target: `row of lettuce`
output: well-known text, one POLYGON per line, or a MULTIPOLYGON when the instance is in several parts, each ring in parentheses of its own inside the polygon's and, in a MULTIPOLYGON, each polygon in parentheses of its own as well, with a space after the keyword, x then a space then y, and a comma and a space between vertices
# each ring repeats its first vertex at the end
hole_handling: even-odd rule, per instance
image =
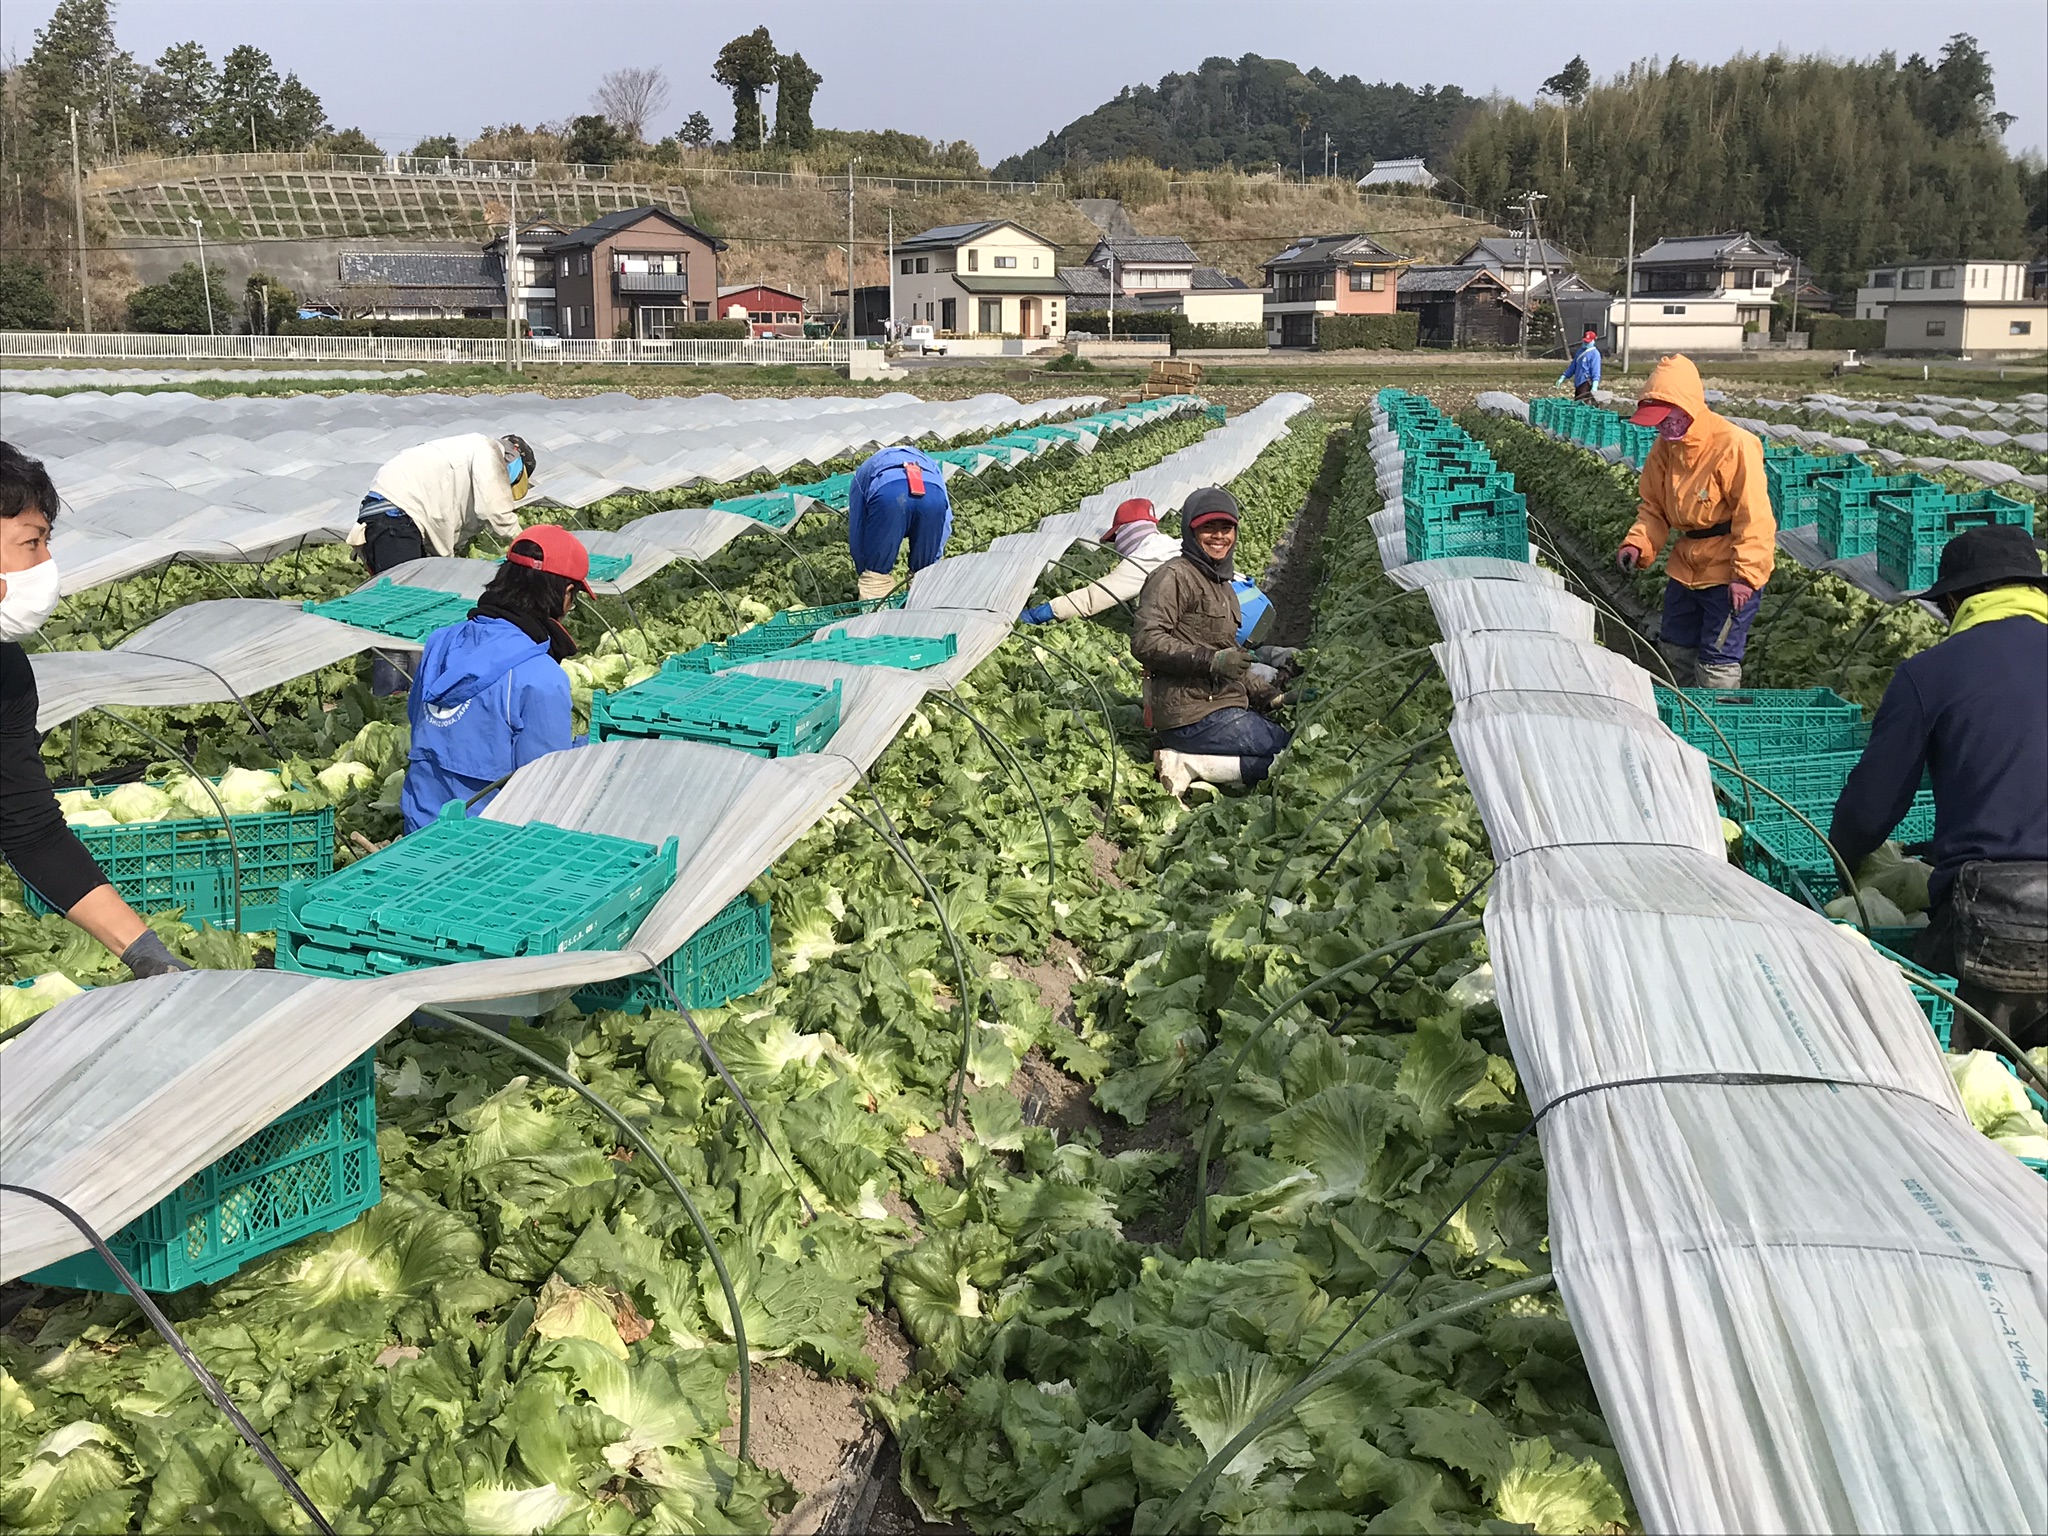
MULTIPOLYGON (((1000 1087, 1035 1047, 1099 1074, 1108 1038, 1061 1026, 1020 973, 1060 932, 1117 940, 1150 920, 1144 903, 1097 880, 1092 861, 1119 710, 1109 718, 1045 643, 1009 645, 958 695, 1032 770, 1029 785, 951 708, 931 703, 871 775, 873 796, 835 811, 761 881, 777 910, 775 986, 699 1019, 769 1128, 772 1151, 755 1140, 677 1016, 557 1013, 519 1034, 629 1113, 703 1202, 736 1273, 757 1358, 791 1357, 817 1372, 871 1379, 868 1331, 890 1300, 884 1277, 926 1229, 1000 1192, 1003 1224, 1021 1240, 1074 1219, 1068 1190, 1085 1182, 1091 1215, 1112 1186, 1139 1210, 1164 1162, 1062 1146, 1052 1168, 1015 1167, 1001 1192, 924 1158, 910 1143, 941 1126, 947 1074, 972 1011, 973 1123, 1006 1142, 1022 1114, 1000 1087), (905 833, 968 947, 966 1002, 921 888, 855 813, 880 805, 905 833), (1032 788, 1045 797, 1059 868, 1049 873, 1032 788)), ((730 1455, 732 1347, 707 1258, 660 1184, 576 1098, 516 1075, 507 1059, 441 1034, 405 1031, 380 1050, 379 1117, 385 1200, 342 1232, 294 1246, 214 1287, 169 1298, 186 1332, 341 1529, 586 1530, 766 1529, 793 1497, 783 1481, 730 1455)), ((48 1294, 17 1314, 0 1338, 0 1513, 22 1529, 301 1528, 302 1519, 122 1298, 48 1294)), ((961 499, 956 548, 1021 530, 1194 439, 1201 425, 1176 421, 1080 457, 1058 454, 961 499)), ((403 762, 402 713, 341 666, 254 701, 272 739, 315 773, 352 753, 403 762)), ((728 632, 727 601, 763 611, 812 599, 803 569, 741 543, 717 569, 723 596, 669 576, 634 592, 634 637, 663 652, 728 632)), ((60 918, 29 916, 8 891, 0 908, 0 947, 16 975, 61 967, 84 981, 116 981, 113 967, 60 918)), ((1320 456, 1321 428, 1305 423, 1242 480, 1252 534, 1270 543, 1320 456)), ((270 762, 270 746, 231 710, 124 712, 199 755, 202 769, 270 762)), ((1155 788, 1124 772, 1108 831, 1135 843, 1178 812, 1155 788)), ((174 946, 212 966, 260 964, 263 941, 161 920, 174 946)), ((823 520, 796 539, 827 586, 851 585, 843 547, 823 520)), ((343 802, 342 828, 388 837, 396 821, 364 793, 343 802)), ((906 1279, 900 1314, 915 1338, 930 1320, 906 1279)), ((599 655, 622 642, 592 621, 582 637, 599 655)), ((79 751, 108 753, 117 739, 88 734, 79 751)))

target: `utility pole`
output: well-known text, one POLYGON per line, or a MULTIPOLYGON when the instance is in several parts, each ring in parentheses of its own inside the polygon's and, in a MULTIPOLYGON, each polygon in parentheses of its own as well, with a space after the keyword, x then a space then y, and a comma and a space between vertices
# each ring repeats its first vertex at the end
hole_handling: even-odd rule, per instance
POLYGON ((270 286, 267 280, 260 285, 261 323, 260 333, 266 336, 270 335, 268 312, 270 286))
POLYGON ((217 334, 210 292, 210 278, 207 273, 204 251, 202 224, 197 217, 188 219, 194 229, 198 253, 198 263, 202 276, 203 290, 205 294, 209 336, 217 334))
POLYGON ((888 337, 893 340, 898 334, 895 299, 896 260, 893 251, 893 205, 888 211, 888 227, 886 252, 888 283, 888 337))
POLYGON ((1113 342, 1115 335, 1115 305, 1117 284, 1116 275, 1116 261, 1112 245, 1109 250, 1109 276, 1107 338, 1113 342))
POLYGON ((1525 316, 1520 335, 1519 355, 1525 359, 1528 355, 1528 335, 1534 315, 1534 302, 1530 293, 1531 280, 1529 244, 1530 218, 1525 196, 1524 221, 1521 243, 1523 263, 1521 294, 1525 308, 1525 316))
POLYGON ((1627 244, 1625 256, 1624 305, 1624 321, 1622 355, 1622 371, 1624 375, 1628 372, 1630 364, 1633 324, 1633 283, 1634 235, 1636 212, 1636 196, 1631 194, 1629 202, 1629 218, 1627 244))
POLYGON ((82 331, 90 335, 93 329, 90 309, 85 224, 82 193, 82 176, 80 170, 77 111, 68 108, 70 129, 77 247, 82 331))
POLYGON ((847 257, 848 337, 857 336, 857 314, 855 305, 854 248, 854 206, 855 186, 854 175, 857 158, 849 158, 847 176, 847 257))
POLYGON ((256 116, 253 105, 250 112, 251 145, 252 155, 258 153, 258 148, 255 121, 256 116))
POLYGON ((515 373, 521 372, 518 351, 519 342, 516 297, 519 276, 518 221, 516 207, 516 165, 508 171, 508 214, 505 263, 506 355, 508 370, 515 373))

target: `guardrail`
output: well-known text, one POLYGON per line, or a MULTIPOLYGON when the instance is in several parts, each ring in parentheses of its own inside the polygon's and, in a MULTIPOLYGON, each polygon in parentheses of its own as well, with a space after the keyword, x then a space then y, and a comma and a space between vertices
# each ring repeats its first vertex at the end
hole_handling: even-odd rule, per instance
MULTIPOLYGON (((0 331, 0 359, 183 362, 216 361, 276 362, 335 361, 505 365, 508 345, 504 339, 383 336, 222 336, 0 331)), ((627 340, 570 338, 552 342, 523 339, 515 343, 517 360, 531 366, 592 364, 709 366, 714 365, 756 365, 849 366, 854 348, 869 349, 874 343, 844 339, 731 339, 627 340)))

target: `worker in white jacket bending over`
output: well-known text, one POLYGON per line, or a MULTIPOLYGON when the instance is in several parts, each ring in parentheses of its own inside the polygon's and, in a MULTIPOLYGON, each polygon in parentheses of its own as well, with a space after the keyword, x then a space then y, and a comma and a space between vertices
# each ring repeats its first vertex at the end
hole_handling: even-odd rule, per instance
POLYGON ((1094 615, 1118 603, 1134 601, 1149 574, 1181 553, 1179 540, 1159 532, 1157 512, 1151 500, 1133 497, 1118 505, 1110 527, 1101 537, 1101 543, 1113 545, 1122 559, 1108 574, 1056 599, 1025 610, 1020 619, 1029 625, 1094 615))
MULTIPOLYGON (((487 526, 508 545, 523 531, 517 507, 530 490, 536 466, 535 453, 524 439, 513 434, 498 438, 478 433, 430 441, 405 450, 381 467, 363 501, 348 541, 374 576, 430 555, 459 556, 479 528, 487 526)), ((403 656, 375 650, 371 654, 371 686, 374 696, 385 697, 405 692, 410 680, 403 656)))
POLYGON ((522 531, 516 505, 528 494, 536 468, 535 455, 524 439, 514 435, 497 438, 478 433, 430 441, 405 450, 381 467, 363 501, 349 540, 374 575, 431 554, 458 556, 478 530, 487 526, 508 544, 522 531))

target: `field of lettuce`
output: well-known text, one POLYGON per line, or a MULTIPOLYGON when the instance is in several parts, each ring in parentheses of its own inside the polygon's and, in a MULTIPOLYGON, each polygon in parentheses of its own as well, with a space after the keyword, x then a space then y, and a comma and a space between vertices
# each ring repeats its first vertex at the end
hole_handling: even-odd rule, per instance
MULTIPOLYGON (((913 1528, 1013 1532, 1626 1532, 1639 1522, 1550 1270, 1544 1171, 1495 1001, 1482 932, 1490 852, 1450 746, 1428 605, 1384 581, 1368 520, 1381 506, 1364 426, 1305 416, 1232 486, 1245 511, 1238 565, 1258 575, 1281 549, 1314 608, 1294 740, 1266 785, 1177 804, 1151 778, 1125 615, 1018 632, 949 697, 931 697, 864 782, 754 885, 774 906, 774 982, 698 1020, 768 1132, 765 1145, 678 1015, 556 1011, 513 1035, 621 1108, 694 1193, 738 1286, 754 1363, 754 1459, 736 1456, 737 1359, 709 1255, 660 1178, 581 1100, 471 1037, 418 1025, 389 1036, 377 1057, 383 1203, 341 1231, 295 1244, 165 1308, 340 1532, 766 1532, 787 1519, 871 1413, 893 1437, 913 1528), (964 1031, 970 1083, 960 1126, 945 1113, 964 1031), (1319 535, 1281 542, 1305 503, 1328 515, 1319 535), (938 895, 937 909, 890 843, 899 836, 938 895)), ((0 1323, 0 1525, 34 1531, 312 1529, 125 1298, 41 1290, 0 1323)), ((69 781, 183 772, 153 740, 174 744, 200 773, 280 771, 297 790, 238 780, 251 797, 337 805, 338 863, 392 838, 406 742, 402 701, 372 699, 354 662, 233 706, 93 713, 45 744, 52 774, 69 781)), ((721 591, 682 567, 578 617, 577 697, 781 609, 850 592, 843 528, 814 516, 779 543, 741 539, 710 566, 721 591)), ((1934 621, 1785 562, 1755 630, 1755 684, 1830 687, 1871 706, 1898 660, 1939 638, 1934 621)), ((361 580, 343 551, 323 548, 257 568, 177 567, 75 598, 45 633, 62 647, 109 644, 179 603, 235 591, 326 599, 361 580)), ((1633 476, 1500 417, 1461 419, 1528 492, 1538 542, 1608 551, 1633 515, 1633 476)), ((953 551, 983 547, 1195 440, 1204 424, 1184 419, 963 485, 953 551)), ((0 870, 0 969, 111 985, 120 966, 57 917, 30 915, 0 870)), ((267 965, 268 940, 162 920, 154 926, 200 965, 267 965)), ((684 499, 623 498, 584 514, 601 527, 684 499)), ((1108 567, 1100 551, 1075 551, 1041 596, 1108 567)), ((1654 606, 1658 577, 1609 596, 1654 606)))

